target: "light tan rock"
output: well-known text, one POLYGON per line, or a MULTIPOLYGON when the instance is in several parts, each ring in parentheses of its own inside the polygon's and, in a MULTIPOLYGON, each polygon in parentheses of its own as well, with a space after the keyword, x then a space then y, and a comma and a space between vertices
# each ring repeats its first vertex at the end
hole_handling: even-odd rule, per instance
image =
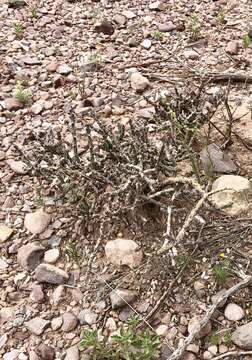
POLYGON ((27 165, 22 161, 18 161, 11 159, 7 159, 9 160, 6 160, 7 165, 11 168, 12 171, 18 174, 26 174, 28 170, 27 165))
POLYGON ((39 234, 43 232, 48 226, 51 220, 51 216, 48 214, 41 208, 32 213, 26 214, 24 222, 24 224, 27 230, 31 232, 33 234, 39 234))
POLYGON ((142 92, 150 85, 149 80, 138 72, 133 72, 131 75, 130 82, 131 80, 131 85, 132 89, 136 91, 137 92, 142 92))
POLYGON ((123 265, 127 265, 132 268, 133 268, 140 265, 143 255, 142 251, 137 244, 137 243, 132 240, 126 239, 117 239, 108 242, 105 247, 105 253, 108 260, 111 263, 118 266, 123 265))
POLYGON ((235 175, 224 175, 215 180, 212 186, 212 190, 222 190, 224 191, 219 191, 211 196, 211 200, 216 207, 221 210, 225 213, 229 215, 237 215, 243 211, 248 210, 249 206, 248 197, 249 193, 251 193, 251 184, 249 180, 243 177, 235 175))
POLYGON ((7 226, 3 224, 0 224, 0 243, 2 243, 8 240, 12 234, 13 233, 13 229, 12 229, 7 226))

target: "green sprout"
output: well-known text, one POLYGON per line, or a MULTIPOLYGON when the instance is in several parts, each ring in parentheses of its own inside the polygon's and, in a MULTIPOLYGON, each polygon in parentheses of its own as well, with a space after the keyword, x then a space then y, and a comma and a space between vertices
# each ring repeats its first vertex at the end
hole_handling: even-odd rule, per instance
POLYGON ((18 40, 21 40, 23 37, 24 33, 24 29, 22 25, 23 24, 21 24, 18 22, 14 21, 12 24, 15 36, 18 40))
POLYGON ((18 82, 14 93, 15 98, 24 105, 28 102, 31 96, 31 93, 25 89, 24 90, 23 86, 21 82, 18 82))
POLYGON ((67 245, 66 250, 66 252, 70 259, 80 267, 81 255, 75 243, 76 242, 74 242, 70 240, 67 245))
POLYGON ((222 26, 226 24, 225 12, 224 8, 221 7, 218 12, 217 17, 217 23, 222 26))
POLYGON ((190 18, 190 28, 191 34, 193 39, 196 40, 199 38, 201 29, 201 24, 199 16, 195 13, 193 13, 190 18))
POLYGON ((244 49, 245 49, 249 48, 251 44, 251 40, 248 34, 247 34, 243 36, 242 43, 244 49))
POLYGON ((157 32, 156 30, 153 34, 153 39, 155 39, 157 41, 162 41, 163 40, 163 36, 162 32, 161 32, 157 30, 157 32))

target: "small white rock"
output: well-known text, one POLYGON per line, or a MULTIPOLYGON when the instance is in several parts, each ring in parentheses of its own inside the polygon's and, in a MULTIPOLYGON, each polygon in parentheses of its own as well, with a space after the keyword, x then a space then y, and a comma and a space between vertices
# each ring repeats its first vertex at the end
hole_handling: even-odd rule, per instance
POLYGON ((158 326, 156 330, 156 334, 159 336, 165 336, 169 333, 168 332, 169 329, 167 325, 162 324, 158 326))
POLYGON ((51 218, 52 217, 48 214, 41 208, 36 211, 32 213, 26 214, 24 222, 24 224, 27 230, 31 232, 33 234, 39 234, 43 232, 46 229, 50 222, 51 218))
POLYGON ((137 92, 141 92, 143 91, 150 85, 149 80, 138 72, 133 72, 130 79, 131 83, 131 88, 137 92))
POLYGON ((242 319, 245 315, 245 313, 243 309, 238 305, 234 303, 230 303, 226 306, 224 314, 227 319, 231 321, 238 321, 242 319))
POLYGON ((20 174, 22 175, 27 173, 28 169, 26 164, 22 161, 18 161, 11 159, 7 159, 9 160, 6 160, 7 165, 11 168, 12 171, 18 174, 20 174))
POLYGON ((47 263, 52 264, 56 263, 60 256, 60 253, 58 249, 56 248, 48 250, 44 253, 44 261, 47 263))
POLYGON ((147 49, 147 50, 151 48, 152 44, 151 40, 150 39, 146 39, 142 41, 141 46, 146 49, 147 49))

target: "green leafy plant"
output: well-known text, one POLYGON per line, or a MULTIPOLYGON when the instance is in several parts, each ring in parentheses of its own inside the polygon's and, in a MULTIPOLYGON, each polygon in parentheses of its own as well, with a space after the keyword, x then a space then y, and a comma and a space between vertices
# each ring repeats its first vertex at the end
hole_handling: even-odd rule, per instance
POLYGON ((18 40, 21 40, 23 37, 24 33, 24 29, 22 25, 23 24, 21 24, 18 22, 14 21, 12 24, 15 36, 18 40))
POLYGON ((82 335, 82 339, 79 346, 83 349, 92 347, 91 354, 91 360, 113 359, 116 360, 122 359, 129 360, 153 360, 157 354, 157 351, 160 344, 160 340, 158 336, 154 336, 147 332, 137 332, 137 326, 139 323, 138 317, 134 316, 128 320, 126 327, 123 327, 118 335, 112 336, 112 341, 108 342, 107 339, 99 340, 98 335, 96 331, 85 330, 82 335))
POLYGON ((157 31, 154 32, 152 37, 157 41, 162 41, 163 40, 163 36, 162 32, 161 32, 157 30, 157 31))
POLYGON ((94 9, 91 14, 91 17, 93 21, 96 21, 101 15, 101 10, 99 9, 94 9))
POLYGON ((244 36, 242 42, 243 48, 245 49, 249 48, 251 44, 251 40, 248 34, 247 34, 245 35, 244 36))
POLYGON ((39 187, 40 188, 36 188, 36 194, 35 201, 38 206, 39 207, 43 207, 44 205, 44 199, 42 191, 43 190, 39 187))
POLYGON ((99 63, 103 61, 103 57, 102 54, 101 54, 98 52, 94 52, 90 54, 89 57, 89 61, 92 63, 99 63))
POLYGON ((225 11, 223 7, 221 7, 218 12, 217 17, 217 24, 222 26, 225 25, 227 21, 226 20, 225 15, 225 11))
POLYGON ((194 40, 197 40, 199 38, 201 30, 201 24, 199 16, 195 13, 193 13, 190 18, 190 27, 191 35, 194 40))
POLYGON ((222 262, 222 263, 214 265, 213 269, 213 275, 218 284, 225 284, 229 275, 230 271, 230 263, 228 259, 224 259, 222 262))
POLYGON ((31 96, 31 94, 28 90, 24 89, 22 83, 20 82, 18 82, 14 93, 15 98, 21 102, 21 103, 25 105, 29 100, 31 96))
POLYGON ((66 252, 70 259, 80 267, 81 255, 75 243, 76 242, 74 242, 70 240, 67 245, 66 250, 66 252))

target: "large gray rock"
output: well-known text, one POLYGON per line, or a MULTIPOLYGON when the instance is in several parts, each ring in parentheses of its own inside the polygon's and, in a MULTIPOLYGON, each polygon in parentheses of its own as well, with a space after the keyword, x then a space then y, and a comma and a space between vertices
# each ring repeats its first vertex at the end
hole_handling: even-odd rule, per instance
POLYGON ((32 271, 42 262, 43 256, 45 249, 41 246, 36 243, 32 243, 23 246, 18 250, 17 259, 18 262, 21 267, 27 270, 32 271))
POLYGON ((233 175, 224 175, 215 180, 212 186, 212 190, 219 191, 211 196, 211 200, 216 207, 220 209, 225 213, 229 215, 237 215, 243 211, 248 210, 249 206, 248 197, 251 192, 251 184, 249 180, 241 176, 233 175))
POLYGON ((48 264, 41 264, 36 268, 35 272, 35 276, 36 280, 40 282, 44 282, 52 284, 62 284, 66 283, 69 277, 69 275, 63 270, 58 268, 58 267, 48 264))
POLYGON ((111 292, 109 296, 110 298, 112 309, 120 308, 129 304, 135 299, 136 295, 137 294, 133 291, 127 289, 123 289, 117 288, 111 292))
POLYGON ((205 147, 200 153, 200 157, 201 163, 203 168, 206 173, 211 175, 213 172, 232 173, 236 171, 237 171, 237 167, 231 158, 224 152, 215 144, 214 143, 205 147))
POLYGON ((67 332, 71 331, 75 329, 78 323, 78 319, 75 314, 69 311, 69 312, 64 313, 62 319, 63 319, 63 323, 61 329, 63 330, 61 331, 67 332))
POLYGON ((33 234, 39 234, 43 232, 46 229, 50 222, 51 218, 52 217, 48 214, 41 208, 32 213, 26 214, 24 222, 24 224, 27 230, 31 232, 33 234))
POLYGON ((232 337, 232 341, 239 347, 246 350, 252 350, 252 321, 248 323, 239 327, 233 332, 232 337))
POLYGON ((143 255, 142 251, 139 247, 137 243, 132 240, 124 239, 117 239, 108 242, 105 247, 105 253, 108 260, 111 263, 118 266, 123 265, 127 265, 132 268, 133 268, 140 265, 143 255))
POLYGON ((50 326, 50 321, 44 319, 40 317, 36 317, 30 320, 25 323, 26 328, 32 333, 38 336, 42 334, 46 328, 50 326))

